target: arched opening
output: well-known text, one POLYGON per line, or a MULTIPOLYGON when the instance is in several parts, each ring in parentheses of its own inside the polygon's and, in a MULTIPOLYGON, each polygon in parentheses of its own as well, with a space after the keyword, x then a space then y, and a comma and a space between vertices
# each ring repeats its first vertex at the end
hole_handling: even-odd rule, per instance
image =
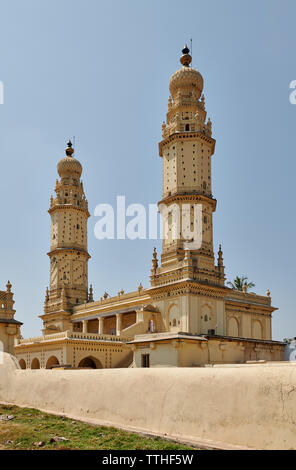
POLYGON ((201 312, 201 319, 200 330, 201 334, 209 334, 209 329, 210 331, 213 327, 212 316, 212 309, 210 305, 206 304, 205 303, 202 307, 201 312))
POLYGON ((263 331, 261 322, 259 320, 255 320, 253 324, 253 338, 258 339, 263 339, 263 331))
POLYGON ((59 365, 59 361, 58 360, 55 356, 51 356, 47 361, 46 365, 46 369, 50 369, 54 367, 59 365))
POLYGON ((170 306, 168 314, 169 324, 169 330, 172 332, 178 332, 179 330, 178 324, 177 320, 179 316, 179 313, 178 308, 176 304, 174 304, 170 306))
POLYGON ((26 363, 24 359, 20 359, 19 362, 19 366, 20 364, 21 369, 26 369, 26 363))
POLYGON ((103 368, 103 367, 100 361, 97 359, 93 357, 87 357, 83 359, 82 359, 79 364, 78 367, 82 368, 95 369, 99 369, 103 368))
POLYGON ((31 369, 40 369, 40 363, 38 359, 39 358, 34 358, 32 361, 31 365, 31 369))
POLYGON ((238 337, 239 335, 239 325, 237 320, 235 317, 231 317, 229 320, 228 327, 228 335, 234 337, 238 337))
POLYGON ((185 131, 189 131, 190 130, 189 125, 190 124, 186 124, 185 129, 185 131))

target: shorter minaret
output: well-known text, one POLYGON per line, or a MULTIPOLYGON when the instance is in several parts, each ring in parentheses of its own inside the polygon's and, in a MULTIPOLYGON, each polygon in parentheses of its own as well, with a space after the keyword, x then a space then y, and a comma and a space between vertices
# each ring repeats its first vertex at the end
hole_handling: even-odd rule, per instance
POLYGON ((56 312, 62 309, 69 311, 74 306, 88 301, 88 261, 90 257, 87 250, 87 223, 89 215, 88 205, 80 178, 82 173, 82 167, 79 161, 73 157, 74 151, 70 140, 66 149, 66 156, 60 160, 57 167, 60 178, 56 183, 55 192, 57 197, 51 197, 49 213, 51 217, 51 234, 50 251, 48 255, 50 259, 50 287, 46 294, 45 309, 45 314, 56 312))

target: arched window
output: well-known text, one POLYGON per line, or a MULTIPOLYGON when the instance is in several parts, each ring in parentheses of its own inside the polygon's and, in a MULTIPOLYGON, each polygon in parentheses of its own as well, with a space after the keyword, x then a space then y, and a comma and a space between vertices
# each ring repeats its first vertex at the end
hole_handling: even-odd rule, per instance
POLYGON ((34 358, 32 361, 31 365, 31 369, 40 369, 40 363, 38 359, 39 358, 34 358))
POLYGON ((185 129, 185 131, 189 131, 190 129, 189 124, 186 124, 185 129))
POLYGON ((19 362, 19 366, 20 364, 21 369, 26 369, 26 363, 24 359, 20 359, 19 362))

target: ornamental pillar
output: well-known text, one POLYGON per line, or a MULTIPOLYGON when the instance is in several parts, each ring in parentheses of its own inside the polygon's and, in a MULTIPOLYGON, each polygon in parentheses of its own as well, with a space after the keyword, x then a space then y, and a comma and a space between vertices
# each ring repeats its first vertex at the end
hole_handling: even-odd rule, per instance
POLYGON ((88 331, 88 320, 84 320, 82 321, 83 327, 83 333, 87 333, 88 331))
POLYGON ((120 336, 120 335, 122 328, 122 314, 116 314, 116 335, 119 336, 120 336))
POLYGON ((104 328, 104 318, 102 317, 103 318, 99 318, 98 321, 99 321, 98 326, 98 334, 103 334, 104 330, 103 332, 104 328))

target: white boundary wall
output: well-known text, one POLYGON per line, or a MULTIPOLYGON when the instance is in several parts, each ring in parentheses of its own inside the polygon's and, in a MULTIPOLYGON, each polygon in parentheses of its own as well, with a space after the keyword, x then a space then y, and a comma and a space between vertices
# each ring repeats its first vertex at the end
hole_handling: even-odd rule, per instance
POLYGON ((204 368, 107 369, 91 370, 20 370, 14 357, 4 353, 4 364, 0 365, 0 402, 6 402, 21 406, 35 407, 46 411, 91 421, 95 423, 106 424, 142 431, 195 440, 211 440, 233 445, 263 449, 296 449, 296 363, 274 363, 247 365, 234 365, 204 368))

